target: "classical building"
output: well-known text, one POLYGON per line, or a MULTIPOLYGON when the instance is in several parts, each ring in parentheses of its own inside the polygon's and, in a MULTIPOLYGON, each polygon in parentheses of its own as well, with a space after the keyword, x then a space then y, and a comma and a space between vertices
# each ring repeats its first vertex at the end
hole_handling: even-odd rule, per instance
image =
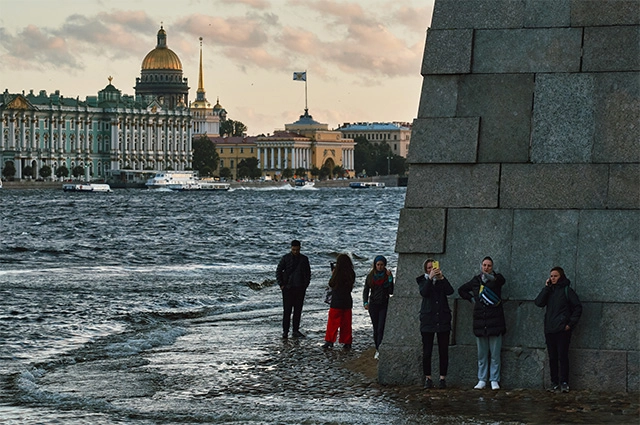
POLYGON ((182 170, 192 167, 191 114, 185 103, 188 93, 187 80, 182 78, 182 67, 177 55, 166 47, 166 33, 162 27, 158 33, 158 46, 147 55, 142 63, 141 78, 137 79, 136 96, 123 95, 112 83, 110 76, 108 85, 95 96, 87 96, 83 102, 78 98, 66 98, 57 91, 49 96, 45 91, 13 94, 6 90, 0 97, 0 166, 11 160, 16 168, 15 178, 23 178, 23 167, 30 166, 39 176, 39 170, 45 165, 51 167, 54 175, 59 166, 65 166, 70 170, 78 166, 86 167, 94 179, 107 178, 121 170, 156 170, 169 169, 182 170))
POLYGON ((198 137, 202 135, 217 136, 220 134, 220 123, 226 120, 227 112, 220 104, 218 99, 215 105, 212 106, 210 102, 206 99, 206 93, 204 87, 202 55, 202 37, 200 37, 200 50, 199 73, 198 88, 196 94, 196 99, 190 106, 193 122, 193 136, 198 137))
POLYGON ((336 166, 342 167, 348 176, 354 176, 354 143, 352 139, 344 138, 340 132, 329 130, 328 125, 315 121, 306 109, 298 121, 285 125, 285 131, 275 131, 273 135, 253 137, 209 137, 217 148, 220 158, 220 168, 229 167, 234 178, 237 178, 237 164, 243 159, 253 157, 257 158, 263 175, 276 179, 280 179, 284 170, 289 169, 293 171, 302 168, 306 170, 304 176, 308 177, 312 169, 326 167, 332 172, 336 166))
POLYGON ((374 123, 364 122, 358 123, 345 123, 337 129, 346 137, 353 139, 359 137, 363 137, 372 143, 384 143, 388 144, 393 154, 401 156, 405 158, 407 157, 411 136, 411 124, 399 122, 374 123))

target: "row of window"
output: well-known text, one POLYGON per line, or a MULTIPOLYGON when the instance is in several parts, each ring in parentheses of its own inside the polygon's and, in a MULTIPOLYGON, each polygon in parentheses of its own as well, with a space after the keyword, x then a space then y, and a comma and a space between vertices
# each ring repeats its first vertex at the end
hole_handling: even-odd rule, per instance
MULTIPOLYGON (((234 153, 234 149, 235 148, 231 147, 227 149, 229 149, 229 153, 234 153)), ((244 149, 242 146, 240 149, 240 154, 242 154, 244 153, 244 149)), ((221 154, 224 153, 224 149, 226 148, 220 148, 220 152, 221 154)), ((254 149, 252 146, 250 149, 250 153, 254 153, 254 149)))
MULTIPOLYGON (((346 138, 352 138, 354 139, 358 137, 363 137, 369 140, 392 140, 391 134, 383 133, 362 133, 360 134, 354 133, 352 134, 346 134, 346 138)), ((393 140, 398 140, 398 134, 393 134, 393 140)), ((405 135, 405 140, 409 140, 409 135, 405 135)))

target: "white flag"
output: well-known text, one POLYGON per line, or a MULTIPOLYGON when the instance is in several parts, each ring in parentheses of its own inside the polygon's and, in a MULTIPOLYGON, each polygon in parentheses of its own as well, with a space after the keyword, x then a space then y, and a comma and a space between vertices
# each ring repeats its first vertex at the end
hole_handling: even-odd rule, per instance
POLYGON ((306 71, 304 72, 294 72, 293 75, 293 80, 296 81, 306 81, 306 71))

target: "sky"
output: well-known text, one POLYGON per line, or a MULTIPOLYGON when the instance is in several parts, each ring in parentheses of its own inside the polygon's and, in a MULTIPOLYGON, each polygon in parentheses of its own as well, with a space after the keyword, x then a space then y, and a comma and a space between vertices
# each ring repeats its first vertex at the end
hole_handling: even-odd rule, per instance
POLYGON ((0 0, 0 90, 15 93, 45 90, 48 94, 57 90, 66 97, 94 96, 109 83, 108 76, 113 77, 112 84, 124 94, 134 95, 135 78, 139 77, 143 58, 157 45, 157 33, 162 24, 167 34, 167 45, 181 59, 184 77, 188 78, 190 102, 195 100, 198 81, 200 36, 203 40, 204 87, 207 99, 214 105, 217 99, 227 112, 227 118, 243 122, 249 135, 270 134, 297 120, 305 109, 305 83, 293 80, 293 72, 307 71, 307 106, 314 119, 334 129, 346 122, 412 122, 417 115, 422 79, 420 72, 427 28, 430 24, 434 0, 59 0, 0 0))

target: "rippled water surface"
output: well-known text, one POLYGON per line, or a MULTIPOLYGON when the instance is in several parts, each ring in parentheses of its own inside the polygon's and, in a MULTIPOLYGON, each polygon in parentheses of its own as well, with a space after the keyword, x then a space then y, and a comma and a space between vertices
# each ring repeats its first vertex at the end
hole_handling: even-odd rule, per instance
MULTIPOLYGON (((273 351, 291 350, 292 358, 312 349, 316 350, 323 337, 326 309, 321 300, 331 262, 340 251, 352 254, 360 286, 374 256, 383 253, 395 267, 394 249, 399 212, 404 202, 405 188, 355 191, 347 188, 329 189, 236 190, 220 193, 198 192, 156 192, 145 190, 117 190, 110 194, 65 193, 60 190, 0 190, 0 321, 0 373, 1 377, 0 418, 10 423, 228 423, 362 423, 363 418, 375 421, 392 413, 393 405, 372 405, 369 399, 354 397, 341 416, 327 415, 324 395, 298 397, 288 392, 296 389, 271 383, 278 365, 268 363, 273 351), (302 324, 310 337, 294 346, 280 342, 281 299, 278 288, 271 286, 276 264, 294 238, 302 240, 302 249, 312 263, 312 283, 307 296, 302 324), (235 389, 266 378, 261 386, 234 394, 235 389)), ((354 327, 357 333, 368 327, 368 318, 354 310, 354 327)))

